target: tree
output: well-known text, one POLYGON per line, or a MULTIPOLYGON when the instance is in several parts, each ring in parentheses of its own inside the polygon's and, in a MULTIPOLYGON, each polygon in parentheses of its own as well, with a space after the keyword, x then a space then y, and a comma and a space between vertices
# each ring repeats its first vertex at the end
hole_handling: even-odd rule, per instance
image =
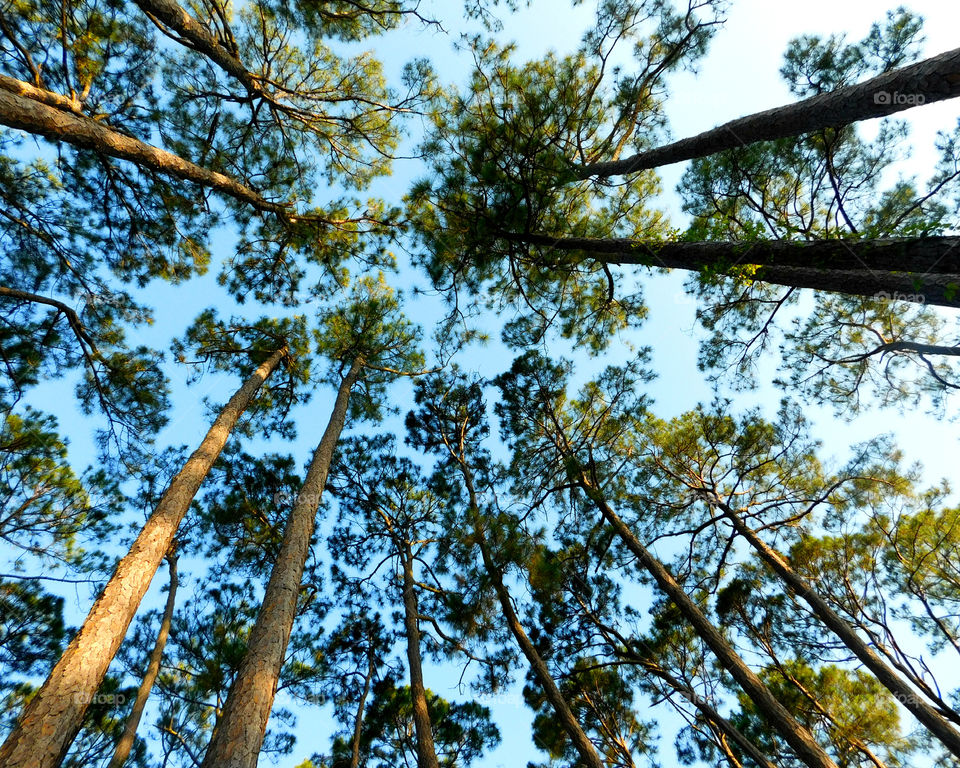
POLYGON ((335 365, 333 376, 340 379, 331 417, 311 461, 304 483, 288 517, 281 546, 267 586, 260 613, 251 633, 247 651, 222 710, 202 763, 203 768, 254 767, 257 761, 273 701, 285 650, 289 641, 317 511, 335 448, 351 408, 351 393, 359 382, 361 391, 353 410, 374 417, 378 410, 377 395, 394 376, 415 372, 423 363, 414 347, 418 333, 400 316, 398 300, 381 279, 366 278, 359 280, 350 304, 323 312, 317 340, 318 349, 335 365))
POLYGON ((495 561, 496 542, 512 540, 518 547, 518 526, 504 514, 484 514, 481 510, 476 478, 484 474, 490 459, 481 444, 488 431, 480 385, 455 370, 449 377, 438 376, 419 382, 415 396, 419 409, 408 414, 406 422, 412 445, 440 454, 444 470, 459 472, 467 498, 465 520, 476 548, 480 554, 484 571, 501 609, 505 623, 528 663, 533 677, 551 706, 560 726, 585 765, 600 768, 602 763, 595 747, 578 721, 545 662, 528 635, 515 608, 505 580, 505 566, 495 561))
MULTIPOLYGON (((573 486, 608 525, 668 598, 672 601, 724 667, 803 762, 811 766, 835 766, 834 762, 802 724, 777 700, 756 673, 743 660, 663 563, 648 550, 609 502, 606 485, 614 476, 599 472, 593 454, 618 444, 623 428, 644 405, 631 395, 639 380, 635 369, 608 369, 600 379, 587 386, 579 399, 566 406, 564 366, 549 363, 533 352, 516 359, 510 371, 496 379, 504 401, 498 405, 504 431, 514 450, 514 476, 534 479, 533 493, 542 493, 551 488, 573 486)), ((619 462, 613 453, 612 467, 619 462)))
MULTIPOLYGON (((799 288, 956 307, 959 269, 954 259, 956 239, 945 235, 944 224, 954 217, 939 205, 956 190, 955 143, 944 139, 944 164, 934 174, 928 195, 914 195, 892 209, 896 189, 873 204, 873 218, 901 225, 836 231, 829 229, 766 231, 763 219, 738 233, 725 228, 730 206, 704 212, 708 226, 695 226, 687 233, 672 232, 652 201, 658 182, 649 171, 639 173, 629 184, 610 186, 577 176, 570 167, 590 168, 589 158, 607 151, 607 130, 635 139, 618 119, 625 103, 636 109, 635 122, 657 124, 658 106, 619 91, 619 82, 635 82, 621 71, 612 83, 591 43, 599 31, 588 32, 578 56, 514 64, 506 51, 477 42, 477 71, 467 93, 451 95, 434 110, 434 129, 425 145, 436 158, 430 176, 415 186, 408 197, 426 255, 421 259, 438 287, 455 303, 458 290, 485 291, 490 302, 511 302, 526 314, 507 329, 506 338, 521 347, 523 339, 539 339, 552 324, 564 335, 600 348, 614 331, 642 320, 645 311, 629 271, 619 281, 612 270, 621 264, 688 270, 704 278, 703 296, 720 311, 742 309, 742 325, 761 334, 766 313, 778 307, 771 285, 785 286, 788 300, 799 288)), ((704 166, 762 152, 766 176, 778 168, 777 155, 796 145, 821 158, 815 208, 782 177, 764 200, 805 211, 808 219, 820 223, 820 202, 837 170, 875 177, 873 163, 889 161, 881 155, 845 152, 835 146, 839 136, 848 144, 854 129, 821 125, 813 136, 739 148, 703 161, 704 166)), ((834 77, 839 70, 848 78, 889 69, 916 57, 917 19, 900 11, 841 56, 805 58, 794 50, 794 60, 833 64, 822 77, 825 89, 845 82, 834 77)), ((596 29, 623 28, 624 41, 639 33, 635 13, 647 3, 618 4, 620 28, 602 13, 596 29)), ((647 71, 658 88, 665 71, 696 58, 697 46, 660 68, 654 56, 647 71)), ((691 8, 688 23, 705 39, 712 24, 697 19, 711 8, 691 8)), ((708 192, 716 191, 717 181, 694 166, 689 174, 708 192)), ((939 62, 948 71, 959 54, 952 52, 939 62)), ((891 151, 893 134, 887 131, 883 149, 891 151)), ((801 74, 820 77, 813 64, 801 74)), ((671 12, 659 6, 651 18, 671 12)), ((881 77, 895 80, 898 69, 881 77)), ((774 123, 768 114, 758 122, 774 123)))
MULTIPOLYGON (((19 765, 27 757, 40 768, 54 765, 63 757, 78 729, 85 711, 96 692, 157 569, 168 551, 180 524, 200 485, 226 443, 232 429, 243 413, 254 401, 259 389, 274 370, 286 359, 294 380, 298 375, 292 356, 300 347, 293 328, 281 328, 280 341, 257 327, 221 329, 229 339, 233 333, 252 340, 246 351, 234 341, 226 344, 226 355, 213 350, 208 353, 213 364, 225 367, 236 365, 239 355, 249 354, 249 362, 238 364, 248 377, 218 416, 200 445, 170 484, 127 555, 122 559, 79 630, 41 688, 32 699, 0 750, 0 767, 19 765), (290 335, 290 342, 283 338, 283 331, 290 335)), ((224 343, 224 338, 217 332, 209 340, 224 343)))

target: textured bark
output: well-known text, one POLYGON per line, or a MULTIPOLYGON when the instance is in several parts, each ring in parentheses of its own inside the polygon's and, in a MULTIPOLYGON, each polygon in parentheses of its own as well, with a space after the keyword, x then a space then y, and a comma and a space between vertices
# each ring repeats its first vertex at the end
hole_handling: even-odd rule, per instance
POLYGON ((712 651, 718 660, 755 704, 759 712, 792 748, 799 758, 811 768, 837 768, 836 764, 814 738, 810 731, 797 722, 786 708, 781 704, 760 679, 746 664, 659 560, 647 550, 596 489, 591 486, 585 475, 580 474, 577 482, 605 520, 667 596, 677 607, 696 632, 712 651))
POLYGON ((0 89, 24 96, 56 108, 77 114, 82 114, 82 105, 80 101, 35 86, 29 83, 4 75, 0 74, 0 89))
POLYGON ((509 629, 534 674, 555 714, 587 768, 605 768, 592 742, 583 730, 557 686, 549 669, 526 633, 514 608, 510 594, 503 581, 502 572, 493 560, 480 515, 472 473, 465 463, 460 464, 469 495, 473 534, 479 548, 485 569, 489 575, 509 629))
POLYGON ((255 371, 229 401, 212 425, 200 445, 173 479, 127 555, 120 561, 106 586, 92 607, 83 625, 49 675, 23 712, 18 722, 0 749, 0 768, 53 768, 59 764, 79 730, 85 711, 97 691, 156 572, 175 537, 178 528, 201 484, 219 455, 239 417, 250 404, 263 383, 288 352, 284 349, 276 352, 255 371))
POLYGON ((418 768, 439 768, 432 733, 432 725, 428 709, 425 689, 423 679, 419 622, 419 610, 414 580, 413 565, 413 556, 407 543, 402 553, 403 565, 403 588, 404 620, 412 706, 415 731, 418 768))
POLYGON ((229 196, 260 211, 290 216, 294 211, 286 205, 269 201, 253 189, 224 174, 204 168, 177 155, 121 133, 91 118, 69 112, 48 103, 55 94, 34 89, 42 94, 47 94, 47 98, 24 96, 22 87, 19 93, 2 86, 0 90, 0 124, 43 136, 55 142, 62 141, 79 148, 90 150, 119 159, 129 161, 162 174, 195 183, 229 196))
MULTIPOLYGON (((960 308, 960 237, 896 238, 877 240, 768 241, 746 242, 676 242, 654 243, 626 239, 556 238, 547 235, 500 233, 504 240, 538 246, 549 251, 585 254, 601 263, 623 265, 629 264, 693 271, 707 270, 721 274, 730 274, 748 268, 752 279, 786 286, 960 308)), ((564 259, 555 259, 555 263, 562 267, 564 259)))
POLYGON ((790 589, 805 600, 813 612, 875 676, 880 683, 889 690, 902 705, 954 755, 960 757, 960 734, 934 709, 923 701, 918 693, 888 666, 880 657, 857 633, 819 594, 803 577, 796 573, 780 554, 764 542, 742 519, 731 507, 716 497, 711 503, 718 508, 731 523, 738 534, 742 535, 771 569, 788 585, 790 589))
POLYGON ((779 139, 893 114, 914 107, 960 96, 960 49, 953 50, 905 67, 887 72, 861 83, 737 119, 697 135, 617 161, 592 163, 574 168, 578 178, 598 177, 602 178, 655 168, 744 146, 754 142, 779 139))
POLYGON ((217 721, 212 737, 200 768, 256 768, 286 651, 296 614, 298 596, 316 520, 316 514, 336 445, 346 420, 351 391, 362 369, 363 362, 357 358, 340 385, 329 421, 313 457, 303 485, 287 521, 280 550, 273 568, 256 622, 250 634, 248 648, 217 721))
POLYGON ((169 585, 168 594, 157 637, 149 658, 148 665, 141 683, 138 689, 132 709, 126 722, 124 732, 117 744, 115 752, 107 768, 122 768, 132 749, 142 714, 159 672, 163 653, 169 633, 175 606, 178 585, 177 556, 175 550, 168 553, 169 575, 169 585))

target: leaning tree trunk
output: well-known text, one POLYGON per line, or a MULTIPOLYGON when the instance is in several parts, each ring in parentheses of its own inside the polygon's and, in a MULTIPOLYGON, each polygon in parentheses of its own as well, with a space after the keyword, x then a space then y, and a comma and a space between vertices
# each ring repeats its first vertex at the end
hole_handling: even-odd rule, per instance
POLYGON ((700 272, 706 269, 718 274, 729 275, 745 274, 751 279, 784 286, 950 307, 960 307, 960 237, 896 238, 868 240, 829 240, 807 241, 767 240, 736 242, 651 242, 621 238, 567 238, 535 233, 502 233, 497 236, 508 242, 535 246, 544 250, 539 262, 561 268, 575 260, 590 260, 609 265, 635 265, 700 272))
POLYGON ((416 739, 417 762, 418 768, 439 768, 432 733, 432 724, 428 708, 423 678, 419 621, 419 609, 414 580, 413 565, 413 556, 408 543, 403 543, 403 588, 404 620, 409 671, 411 699, 416 739))
POLYGON ((73 146, 134 163, 170 177, 194 183, 229 196, 262 212, 290 215, 293 211, 289 207, 268 200, 252 188, 222 173, 205 168, 163 149, 151 145, 118 131, 81 113, 76 105, 64 97, 9 77, 0 77, 0 124, 45 137, 54 142, 64 142, 73 146))
POLYGON ((128 758, 134 744, 138 727, 146 704, 159 671, 163 653, 169 633, 174 611, 178 584, 176 544, 175 542, 167 556, 169 567, 169 585, 168 594, 158 634, 142 681, 138 689, 132 709, 127 719, 124 732, 118 742, 108 768, 121 768, 128 758))
POLYGON ((934 709, 923 701, 915 690, 890 668, 870 646, 860 637, 852 626, 836 613, 833 609, 806 580, 796 572, 782 556, 759 537, 728 504, 715 497, 711 501, 731 523, 737 533, 743 536, 765 562, 789 587, 793 592, 805 600, 813 612, 875 676, 879 682, 891 692, 896 699, 900 703, 955 756, 960 757, 960 734, 934 709))
POLYGON ((479 510, 472 472, 462 460, 460 465, 469 496, 471 522, 474 537, 480 551, 485 569, 489 575, 509 629, 541 687, 556 716, 587 768, 605 768, 593 744, 577 720, 554 680, 550 670, 526 633, 514 608, 510 594, 503 581, 502 572, 494 562, 479 510))
POLYGON ((367 672, 364 678, 364 686, 360 697, 357 701, 353 732, 351 739, 351 754, 349 768, 359 768, 360 760, 360 746, 366 701, 369 695, 376 669, 376 660, 372 638, 368 638, 370 644, 368 648, 368 663, 367 672))
POLYGON ((772 727, 781 735, 803 762, 812 768, 837 768, 836 764, 814 738, 810 731, 799 723, 741 658, 680 585, 659 559, 646 549, 581 471, 573 478, 605 520, 667 596, 676 606, 724 667, 756 705, 758 710, 772 727))
POLYGON ((0 750, 0 768, 53 768, 59 765, 79 730, 85 712, 96 693, 157 570, 175 537, 178 528, 201 484, 219 455, 239 417, 250 404, 263 383, 288 353, 284 347, 262 363, 232 397, 217 418, 199 446, 170 484, 128 553, 119 563, 103 591, 94 604, 81 628, 22 714, 0 750))
POLYGON ((784 138, 888 115, 913 107, 960 96, 960 49, 955 49, 922 61, 884 73, 861 83, 841 88, 787 105, 742 117, 700 134, 617 161, 599 162, 579 166, 574 169, 577 178, 605 178, 663 166, 745 146, 754 142, 784 138))
POLYGON ((287 520, 280 549, 267 586, 261 608, 249 638, 248 649, 228 693, 200 768, 256 768, 286 651, 296 614, 298 598, 320 499, 337 442, 346 420, 351 391, 364 364, 359 358, 354 361, 339 388, 331 416, 313 457, 301 490, 287 520))

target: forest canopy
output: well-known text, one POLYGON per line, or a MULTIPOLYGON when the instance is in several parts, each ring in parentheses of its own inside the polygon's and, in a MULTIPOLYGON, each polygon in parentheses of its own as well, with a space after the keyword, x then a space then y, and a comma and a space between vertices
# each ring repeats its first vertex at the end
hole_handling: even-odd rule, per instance
POLYGON ((292 0, 0 0, 0 768, 462 768, 512 764, 565 768, 888 768, 960 765, 960 503, 951 486, 960 359, 960 50, 946 45, 960 12, 934 2, 810 13, 751 9, 752 0, 292 0))

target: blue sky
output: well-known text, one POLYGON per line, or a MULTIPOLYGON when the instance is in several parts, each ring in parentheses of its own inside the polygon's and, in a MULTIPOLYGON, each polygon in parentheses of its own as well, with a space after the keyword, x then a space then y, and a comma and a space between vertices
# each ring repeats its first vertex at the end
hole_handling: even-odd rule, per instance
MULTIPOLYGON (((674 76, 667 111, 673 136, 680 139, 736 117, 793 100, 778 74, 787 40, 799 34, 846 33, 851 40, 858 39, 893 6, 883 2, 812 0, 802 3, 780 3, 761 0, 735 0, 697 73, 674 76)), ((650 387, 659 414, 671 417, 713 396, 696 367, 697 338, 693 303, 682 291, 683 275, 671 275, 646 281, 650 320, 630 339, 654 346, 654 367, 661 375, 650 387)), ((827 453, 842 457, 850 444, 892 430, 909 459, 924 462, 931 480, 954 473, 957 451, 957 424, 922 413, 872 412, 849 423, 838 421, 830 412, 811 407, 809 411, 827 453)), ((155 309, 155 323, 134 333, 130 340, 165 349, 199 311, 212 304, 232 306, 227 294, 215 284, 216 266, 208 276, 181 286, 154 284, 143 291, 140 299, 155 309)), ((562 0, 540 0, 507 20, 502 37, 518 41, 518 58, 538 57, 551 48, 562 50, 573 48, 590 19, 590 2, 573 9, 562 0)), ((223 403, 238 384, 229 377, 213 375, 187 388, 184 369, 168 365, 174 384, 172 418, 162 437, 171 443, 195 446, 208 426, 201 398, 223 403)), ((394 74, 413 56, 429 56, 443 81, 465 82, 470 60, 452 51, 453 36, 408 27, 371 46, 394 74)), ((960 115, 960 103, 952 101, 905 113, 912 126, 913 154, 901 173, 925 175, 934 164, 933 141, 936 131, 954 128, 960 115)), ((531 748, 527 727, 530 717, 517 698, 508 698, 492 706, 503 735, 503 745, 479 763, 479 768, 520 765, 537 757, 531 748)), ((32 395, 33 404, 60 417, 62 431, 71 437, 71 459, 79 469, 92 461, 92 423, 79 417, 62 384, 40 386, 32 395)), ((294 442, 260 441, 245 447, 255 452, 286 451, 305 462, 326 419, 333 393, 318 392, 309 407, 296 414, 300 434, 294 442)), ((926 56, 955 47, 960 21, 960 5, 939 0, 919 0, 907 6, 925 17, 926 56)), ((291 768, 314 752, 328 749, 329 720, 316 709, 304 711, 297 731, 301 738, 293 754, 278 765, 291 768)), ((417 161, 399 161, 391 178, 376 182, 374 192, 396 202, 422 169, 417 161)), ((485 373, 506 369, 513 355, 494 341, 487 349, 471 352, 470 362, 485 373)), ((770 385, 735 397, 739 411, 759 404, 771 415, 782 393, 770 385)), ((459 672, 449 669, 430 669, 427 684, 445 698, 464 698, 454 687, 459 672)), ((683 223, 674 189, 683 165, 663 169, 664 205, 678 226, 683 223)), ((407 304, 414 319, 427 323, 438 314, 437 304, 426 297, 407 304)), ((89 606, 90 595, 65 590, 73 622, 79 622, 89 606)), ((673 767, 671 717, 663 717, 662 766, 673 767)), ((214 264, 229 254, 232 239, 227 231, 217 241, 214 264)), ((166 578, 160 573, 144 607, 158 605, 166 578)), ((408 287, 427 283, 422 275, 403 274, 398 281, 408 287)), ((614 360, 626 353, 620 342, 614 343, 602 362, 614 360)), ((459 30, 457 15, 440 9, 449 31, 459 30)), ((398 386, 397 397, 405 401, 408 384, 398 386)), ((244 309, 251 314, 262 312, 252 306, 244 309)), ((947 684, 960 685, 960 675, 947 684)), ((141 728, 152 726, 148 715, 141 728)))

